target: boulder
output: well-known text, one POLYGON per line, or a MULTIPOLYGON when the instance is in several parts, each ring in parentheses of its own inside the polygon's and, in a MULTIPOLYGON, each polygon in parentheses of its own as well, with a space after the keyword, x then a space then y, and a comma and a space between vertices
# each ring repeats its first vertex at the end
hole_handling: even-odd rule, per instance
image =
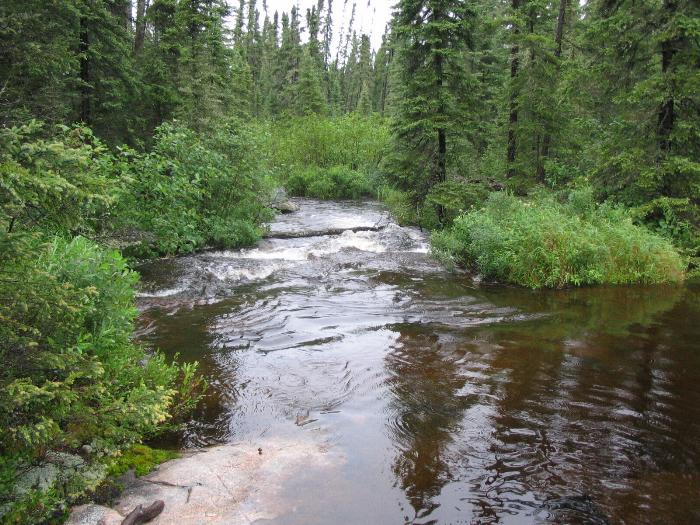
POLYGON ((92 504, 77 506, 72 511, 65 525, 121 525, 124 517, 115 510, 100 505, 92 504))
POLYGON ((282 213, 290 213, 298 211, 299 207, 294 203, 290 200, 284 188, 276 188, 272 193, 270 200, 270 207, 282 213))

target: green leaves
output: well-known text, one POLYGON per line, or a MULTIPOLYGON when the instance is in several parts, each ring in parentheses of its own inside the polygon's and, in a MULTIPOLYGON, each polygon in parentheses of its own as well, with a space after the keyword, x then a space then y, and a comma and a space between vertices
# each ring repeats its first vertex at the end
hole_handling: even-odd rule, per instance
MULTIPOLYGON (((5 430, 0 436, 0 477, 7 477, 9 468, 15 477, 8 483, 0 482, 0 507, 10 515, 36 497, 50 502, 46 508, 34 505, 33 511, 20 519, 20 523, 36 523, 62 501, 79 496, 87 488, 81 482, 69 489, 60 483, 63 475, 75 476, 76 483, 83 474, 57 462, 56 486, 43 487, 42 494, 29 492, 14 484, 23 472, 31 471, 47 455, 57 451, 88 466, 98 464, 111 455, 153 433, 172 417, 196 403, 204 385, 193 364, 183 367, 167 363, 160 354, 151 354, 131 341, 136 312, 133 302, 137 277, 117 252, 106 250, 80 236, 68 242, 62 239, 3 234, 0 244, 12 251, 0 253, 0 355, 3 365, 0 375, 0 424, 5 430), (93 451, 82 460, 74 454, 85 444, 93 451)), ((90 470, 93 485, 103 477, 90 470)))
POLYGON ((232 121, 204 136, 178 124, 165 124, 157 130, 153 150, 149 153, 135 156, 129 166, 131 174, 122 189, 111 226, 118 238, 134 232, 143 240, 128 248, 138 254, 158 253, 163 254, 188 253, 207 246, 222 246, 232 248, 250 245, 261 237, 260 224, 271 216, 263 196, 266 192, 266 180, 261 174, 260 160, 256 153, 258 146, 257 138, 240 122, 232 121))
POLYGON ((567 204, 560 204, 549 196, 541 196, 528 202, 504 193, 493 193, 482 209, 470 211, 457 218, 452 228, 434 235, 433 246, 437 255, 466 266, 488 278, 534 288, 558 288, 584 285, 677 282, 683 280, 685 263, 670 242, 634 224, 624 211, 607 205, 597 206, 592 199, 592 193, 586 189, 571 193, 567 204))

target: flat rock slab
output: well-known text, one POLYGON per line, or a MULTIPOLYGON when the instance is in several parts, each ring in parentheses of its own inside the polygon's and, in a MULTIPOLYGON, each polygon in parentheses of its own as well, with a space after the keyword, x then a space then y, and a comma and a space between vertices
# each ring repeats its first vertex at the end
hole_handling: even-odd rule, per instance
POLYGON ((93 504, 88 504, 75 507, 72 511, 70 517, 65 525, 121 525, 124 517, 116 511, 107 507, 93 504))
MULTIPOLYGON (((259 443, 223 445, 188 454, 183 457, 163 464, 157 471, 137 480, 125 490, 115 508, 121 516, 125 516, 139 504, 146 506, 157 500, 163 500, 165 504, 164 512, 150 523, 158 525, 192 525, 209 524, 244 525, 276 519, 293 512, 300 495, 290 487, 298 476, 307 476, 316 472, 320 475, 329 476, 328 469, 337 469, 343 462, 343 457, 312 440, 263 439, 259 443), (262 455, 257 449, 262 447, 262 455)), ((94 521, 85 521, 86 513, 78 506, 71 515, 68 525, 102 525, 102 516, 93 509, 94 521)), ((113 520, 103 525, 113 525, 113 520)))

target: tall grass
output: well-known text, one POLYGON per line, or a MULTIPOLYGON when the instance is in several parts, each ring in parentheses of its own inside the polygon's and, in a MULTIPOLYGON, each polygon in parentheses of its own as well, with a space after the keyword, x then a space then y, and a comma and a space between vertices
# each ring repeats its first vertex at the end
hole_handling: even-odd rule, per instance
POLYGON ((642 227, 634 225, 626 211, 606 205, 596 205, 589 190, 581 190, 571 194, 566 202, 558 202, 554 197, 542 195, 528 202, 504 193, 492 194, 482 209, 470 211, 457 218, 451 229, 433 235, 433 251, 440 257, 470 268, 488 278, 535 288, 557 288, 586 285, 677 282, 684 279, 684 261, 670 242, 642 227))

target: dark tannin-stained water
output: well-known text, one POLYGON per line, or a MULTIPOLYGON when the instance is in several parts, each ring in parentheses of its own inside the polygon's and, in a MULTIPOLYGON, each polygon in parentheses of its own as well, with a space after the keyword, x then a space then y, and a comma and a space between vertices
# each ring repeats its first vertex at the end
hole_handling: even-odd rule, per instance
POLYGON ((378 231, 348 231, 340 235, 264 240, 257 248, 154 261, 143 267, 144 280, 140 303, 140 338, 170 355, 199 362, 212 383, 212 395, 178 440, 183 447, 195 447, 224 442, 254 443, 263 436, 314 440, 343 459, 328 475, 301 475, 284 490, 295 502, 294 511, 269 524, 498 524, 559 523, 586 524, 700 524, 700 288, 693 284, 680 287, 626 287, 537 292, 476 282, 464 274, 449 272, 429 256, 428 238, 420 230, 396 226, 380 206, 373 203, 322 203, 300 199, 300 212, 277 218, 270 235, 359 227, 379 227, 378 231))

